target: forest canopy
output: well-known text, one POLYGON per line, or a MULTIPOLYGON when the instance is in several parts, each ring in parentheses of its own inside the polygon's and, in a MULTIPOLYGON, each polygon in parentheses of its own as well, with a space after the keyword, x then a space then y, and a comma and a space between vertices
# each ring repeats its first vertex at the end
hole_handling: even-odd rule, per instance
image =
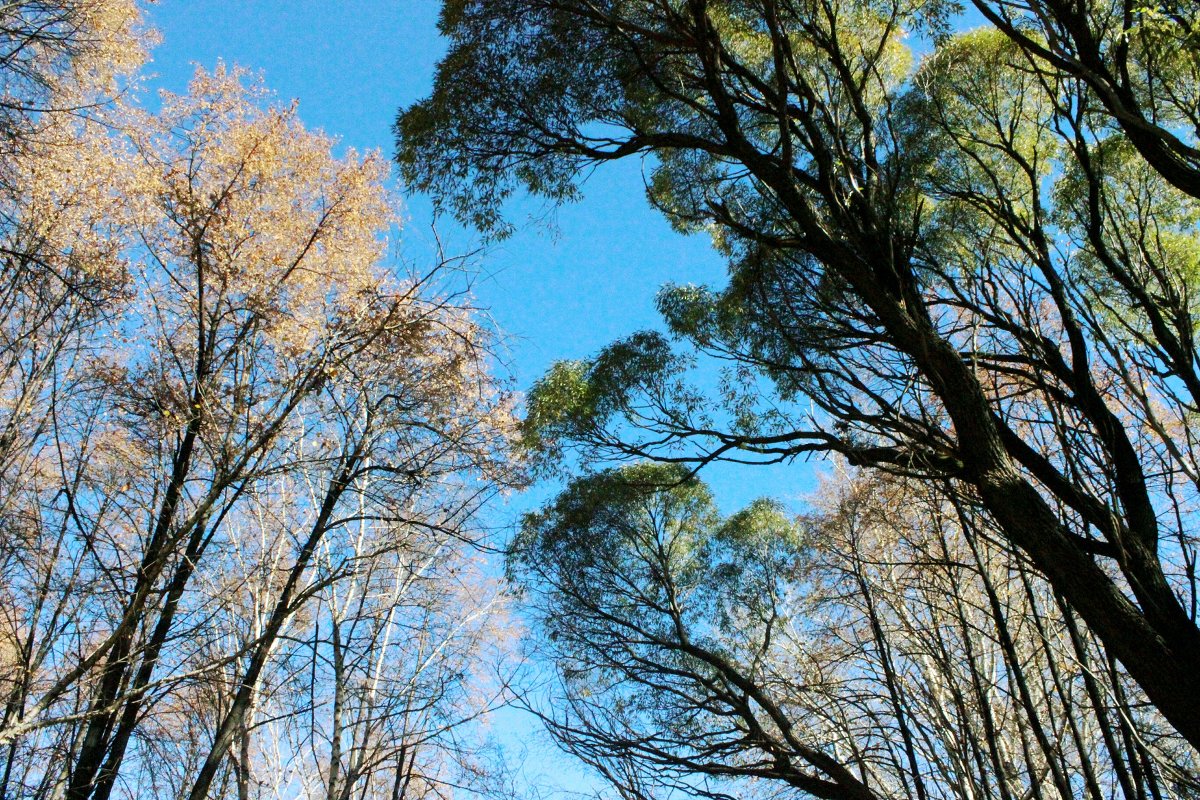
POLYGON ((666 332, 634 332, 590 358, 557 363, 530 392, 521 445, 543 469, 574 477, 559 498, 527 519, 510 558, 558 675, 558 698, 541 713, 562 747, 596 767, 623 797, 774 795, 796 791, 818 797, 1194 797, 1200 729, 1200 630, 1197 626, 1197 418, 1200 402, 1196 333, 1200 192, 1200 45, 1196 4, 974 0, 968 8, 942 0, 457 0, 445 3, 440 25, 451 45, 429 97, 400 112, 397 157, 409 185, 432 193, 443 210, 499 238, 511 233, 506 201, 522 192, 565 203, 585 196, 584 178, 611 160, 642 159, 648 202, 682 232, 706 232, 729 263, 726 286, 696 286, 680 273, 657 297, 666 332), (800 537, 767 503, 722 520, 697 482, 707 464, 786 464, 819 456, 846 465, 800 537), (724 365, 719 388, 702 378, 706 363, 724 365))
MULTIPOLYGON (((16 0, 0 7, 0 799, 259 798, 535 800, 547 796, 529 774, 559 767, 523 738, 530 723, 589 778, 554 794, 626 800, 809 798, 832 800, 1183 800, 1200 797, 1199 519, 1200 7, 1191 1, 937 0, 444 0, 440 24, 447 49, 425 98, 399 111, 395 162, 311 128, 254 73, 225 62, 195 68, 189 86, 152 94, 150 6, 131 0, 16 0), (641 163, 645 203, 682 234, 708 237, 728 279, 703 286, 681 266, 655 297, 661 324, 556 362, 521 396, 508 376, 507 347, 453 253, 405 264, 396 247, 402 200, 391 171, 488 244, 513 235, 521 202, 588 203, 589 176, 618 160, 641 163), (820 474, 800 502, 767 477, 820 474), (731 479, 763 496, 733 508, 723 495, 731 479)), ((608 247, 610 227, 595 226, 592 246, 608 247)))

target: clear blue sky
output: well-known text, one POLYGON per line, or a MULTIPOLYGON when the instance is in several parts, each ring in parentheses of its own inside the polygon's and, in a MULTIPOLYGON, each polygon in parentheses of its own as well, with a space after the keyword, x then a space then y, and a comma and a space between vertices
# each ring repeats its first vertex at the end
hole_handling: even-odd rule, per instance
MULTIPOLYGON (((262 72, 266 85, 285 101, 297 99, 302 120, 360 150, 379 149, 390 157, 393 151, 391 127, 398 109, 427 95, 444 44, 437 36, 438 0, 161 0, 150 9, 150 19, 164 40, 154 52, 150 87, 183 92, 197 64, 209 68, 221 60, 262 72)), ((524 225, 509 241, 478 256, 474 294, 506 336, 509 361, 519 387, 524 390, 556 359, 587 357, 615 338, 659 324, 652 300, 663 282, 723 283, 725 264, 711 251, 707 237, 677 235, 645 202, 640 164, 629 162, 598 171, 586 184, 584 201, 553 213, 553 231, 545 225, 524 225)), ((795 503, 812 472, 805 464, 749 471, 726 468, 707 473, 723 509, 732 510, 765 493, 795 503)), ((415 264, 430 263, 434 252, 430 203, 422 197, 407 198, 400 256, 415 264)), ((543 758, 535 747, 529 767, 547 774, 562 788, 583 788, 574 772, 543 758)), ((443 221, 438 228, 448 253, 467 252, 479 244, 472 234, 443 221)), ((514 499, 498 515, 509 522, 548 494, 548 486, 514 499)), ((510 718, 500 723, 516 739, 528 739, 529 723, 510 718)))

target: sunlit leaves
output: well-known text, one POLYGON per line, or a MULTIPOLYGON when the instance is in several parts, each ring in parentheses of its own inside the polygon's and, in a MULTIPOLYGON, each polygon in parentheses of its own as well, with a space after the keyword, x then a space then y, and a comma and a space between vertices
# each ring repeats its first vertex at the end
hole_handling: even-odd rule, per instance
MULTIPOLYGON (((118 103, 102 95, 144 52, 132 4, 65 4, 41 29, 63 40, 50 42, 47 60, 6 66, 42 70, 56 101, 88 86, 87 108, 43 108, 23 121, 28 138, 0 157, 5 302, 0 330, 0 560, 7 578, 0 601, 0 733, 9 760, 0 794, 36 795, 39 785, 80 797, 107 797, 117 783, 135 793, 205 796, 213 779, 288 791, 324 779, 332 796, 395 783, 379 764, 399 759, 412 786, 437 786, 454 768, 470 773, 475 747, 442 739, 492 706, 496 695, 475 659, 485 650, 502 660, 505 648, 495 585, 463 546, 477 537, 476 514, 485 501, 522 478, 507 449, 514 429, 513 398, 491 372, 491 332, 449 284, 390 265, 387 244, 398 216, 385 161, 376 154, 342 153, 238 68, 199 69, 186 95, 164 95, 155 113, 139 107, 133 86, 118 103), (239 736, 237 758, 229 758, 230 739, 211 735, 223 726, 239 736), (331 698, 355 718, 324 714, 331 698), (307 686, 291 680, 308 658, 307 686)), ((36 4, 5 5, 0 21, 12 23, 36 4)))

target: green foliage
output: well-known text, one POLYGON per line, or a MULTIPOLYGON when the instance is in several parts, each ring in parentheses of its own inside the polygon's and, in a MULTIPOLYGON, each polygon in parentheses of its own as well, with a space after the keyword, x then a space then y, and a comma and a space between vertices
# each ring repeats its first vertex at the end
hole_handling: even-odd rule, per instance
MULTIPOLYGON (((934 0, 655 2, 648 0, 473 0, 455 3, 445 22, 452 46, 432 96, 400 117, 400 157, 407 179, 462 218, 497 232, 506 196, 520 188, 558 201, 575 198, 578 178, 606 160, 650 155, 648 198, 682 232, 707 231, 731 268, 727 287, 666 286, 657 301, 675 342, 647 333, 619 342, 590 361, 559 364, 532 390, 524 446, 549 463, 577 454, 584 469, 642 458, 693 466, 715 461, 781 462, 822 451, 945 488, 963 507, 979 507, 1003 540, 1038 568, 1188 743, 1200 747, 1200 649, 1195 508, 1200 508, 1200 447, 1191 433, 1200 403, 1200 350, 1194 321, 1200 277, 1200 80, 1194 3, 1163 2, 1130 9, 1112 0, 1074 6, 1042 0, 974 0, 992 27, 949 35, 945 22, 954 5, 934 0), (683 379, 691 360, 679 352, 712 357, 729 366, 716 392, 701 393, 683 379), (935 46, 919 63, 910 54, 913 32, 935 46)), ((773 570, 754 572, 763 539, 749 532, 781 527, 765 506, 738 520, 729 539, 710 531, 668 572, 704 576, 685 596, 702 636, 757 631, 754 599, 773 596, 768 580, 788 558, 772 552, 773 570), (736 551, 744 586, 715 566, 736 551)), ((623 519, 621 530, 653 530, 624 503, 616 517, 580 512, 571 539, 587 537, 599 519, 623 519)))
POLYGON ((533 387, 529 395, 521 440, 521 447, 544 467, 562 459, 564 444, 601 432, 617 415, 633 413, 647 392, 665 401, 664 391, 688 366, 687 359, 673 353, 669 342, 658 333, 641 332, 608 346, 590 362, 574 361, 557 362, 533 387))
MULTIPOLYGON (((1112 136, 1096 144, 1088 151, 1089 164, 1076 163, 1055 186, 1056 218, 1077 247, 1073 262, 1095 310, 1107 321, 1109 329, 1135 337, 1153 336, 1150 324, 1140 310, 1148 302, 1182 322, 1200 311, 1198 292, 1200 281, 1200 202, 1164 184, 1122 137, 1112 136), (1093 181, 1088 173, 1100 175, 1100 181, 1093 181)), ((1186 330, 1179 333, 1188 336, 1194 331, 1186 330)))
POLYGON ((804 550, 799 528, 776 501, 758 500, 740 512, 721 518, 708 488, 681 466, 643 463, 578 477, 547 507, 526 516, 508 555, 508 576, 529 596, 564 659, 591 661, 615 638, 636 641, 647 636, 650 650, 669 650, 683 638, 702 643, 736 662, 751 659, 750 652, 738 652, 746 640, 763 636, 769 620, 777 620, 785 582, 798 576, 804 550))
POLYGON ((1039 76, 1029 70, 1026 56, 1010 39, 994 29, 982 28, 955 36, 943 43, 915 76, 924 101, 911 107, 914 112, 929 116, 922 129, 935 138, 937 154, 927 178, 933 188, 953 187, 960 193, 965 186, 976 190, 976 195, 1010 203, 1026 220, 1032 215, 1037 181, 1049 175, 1057 150, 1057 139, 1052 128, 1052 99, 1041 89, 1039 76))
MULTIPOLYGON (((694 54, 683 48, 675 24, 691 13, 687 4, 610 1, 580 11, 569 5, 518 0, 455 0, 444 7, 440 29, 452 44, 429 98, 402 111, 395 126, 401 172, 412 187, 434 194, 440 208, 490 234, 507 233, 502 206, 516 188, 561 202, 578 198, 578 179, 597 162, 654 150, 650 195, 680 227, 690 228, 705 216, 696 184, 723 185, 740 196, 729 163, 716 145, 721 137, 694 54), (665 134, 685 146, 661 148, 665 134)), ((959 4, 945 0, 922 0, 901 6, 886 1, 843 4, 832 17, 822 5, 813 1, 789 5, 785 22, 793 26, 787 57, 809 83, 832 91, 827 112, 854 125, 853 102, 832 79, 826 51, 831 36, 849 59, 848 68, 872 107, 885 105, 909 77, 913 59, 899 32, 905 29, 942 35, 959 4)), ((728 50, 767 81, 773 80, 777 53, 757 3, 710 4, 711 20, 728 50)), ((744 120, 755 144, 770 150, 779 132, 769 113, 744 120)))

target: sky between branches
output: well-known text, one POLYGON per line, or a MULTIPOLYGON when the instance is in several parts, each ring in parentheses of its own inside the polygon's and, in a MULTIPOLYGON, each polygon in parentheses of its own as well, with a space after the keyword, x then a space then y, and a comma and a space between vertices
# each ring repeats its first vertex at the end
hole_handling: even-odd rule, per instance
MULTIPOLYGON (((597 171, 586 184, 584 201, 547 213, 541 204, 516 201, 512 217, 519 227, 515 236, 472 257, 472 291, 479 305, 488 310, 505 337, 510 365, 519 389, 526 390, 555 360, 586 357, 618 338, 644 328, 661 328, 654 306, 655 293, 665 281, 723 284, 725 267, 704 236, 683 237, 645 202, 641 170, 635 162, 622 162, 597 171)), ((390 158, 393 150, 392 124, 398 109, 428 95, 437 61, 446 50, 436 28, 439 2, 430 0, 160 0, 147 13, 163 39, 153 52, 148 89, 183 92, 197 64, 211 69, 220 59, 261 73, 266 86, 284 102, 298 100, 301 120, 359 150, 380 149, 390 158)), ((723 509, 730 512, 767 493, 797 507, 811 483, 812 469, 802 464, 746 473, 725 465, 705 472, 723 509)), ((393 257, 418 265, 433 263, 437 250, 431 206, 426 197, 404 197, 404 224, 393 257)), ((448 256, 478 250, 478 237, 442 219, 436 229, 448 256)), ((502 525, 550 494, 545 486, 513 501, 498 513, 502 525)))

